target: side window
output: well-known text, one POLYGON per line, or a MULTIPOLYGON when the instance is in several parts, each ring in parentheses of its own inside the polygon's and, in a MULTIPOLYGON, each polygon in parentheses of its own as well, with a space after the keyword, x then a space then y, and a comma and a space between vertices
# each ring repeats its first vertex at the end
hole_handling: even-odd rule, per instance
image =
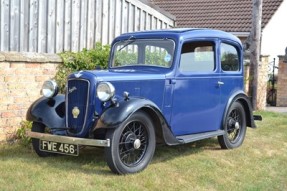
POLYGON ((240 67, 239 66, 239 57, 237 49, 233 46, 228 44, 222 43, 221 46, 221 67, 223 71, 239 71, 240 67))
POLYGON ((184 43, 182 49, 180 63, 180 71, 185 72, 210 72, 215 70, 215 64, 214 47, 214 43, 212 42, 187 42, 189 43, 184 43))

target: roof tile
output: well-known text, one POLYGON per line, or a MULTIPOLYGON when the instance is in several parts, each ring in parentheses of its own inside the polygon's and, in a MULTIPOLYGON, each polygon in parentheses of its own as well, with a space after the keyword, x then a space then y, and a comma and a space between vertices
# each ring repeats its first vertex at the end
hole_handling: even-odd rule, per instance
MULTIPOLYGON (((177 27, 205 28, 211 28, 223 30, 230 32, 248 32, 251 30, 252 8, 252 0, 188 0, 149 0, 154 4, 176 16, 177 27)), ((262 24, 262 28, 264 28, 283 1, 284 0, 263 0, 263 9, 262 24)))

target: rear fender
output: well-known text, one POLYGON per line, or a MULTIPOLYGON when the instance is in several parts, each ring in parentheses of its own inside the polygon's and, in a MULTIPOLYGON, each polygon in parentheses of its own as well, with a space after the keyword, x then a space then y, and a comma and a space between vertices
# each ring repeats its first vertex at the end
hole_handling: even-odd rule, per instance
POLYGON ((223 127, 226 120, 228 110, 232 104, 233 102, 237 101, 241 103, 244 109, 246 116, 246 124, 247 126, 252 128, 256 128, 256 126, 254 120, 253 113, 253 109, 250 100, 246 94, 242 91, 239 91, 235 93, 230 98, 225 109, 224 117, 223 122, 223 127))
POLYGON ((65 96, 63 95, 58 95, 52 98, 48 98, 42 97, 35 101, 30 107, 27 112, 26 116, 26 120, 36 122, 42 123, 43 124, 47 127, 53 129, 60 128, 58 129, 65 128, 65 96))

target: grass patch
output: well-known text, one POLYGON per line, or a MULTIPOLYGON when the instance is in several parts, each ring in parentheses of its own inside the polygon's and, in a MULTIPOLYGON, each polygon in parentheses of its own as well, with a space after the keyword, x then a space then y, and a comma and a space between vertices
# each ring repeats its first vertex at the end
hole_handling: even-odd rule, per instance
POLYGON ((140 173, 131 175, 121 176, 116 175, 111 172, 105 162, 104 157, 104 150, 100 148, 83 148, 79 157, 62 156, 46 158, 40 158, 34 153, 30 147, 25 147, 19 144, 9 145, 0 145, 0 180, 1 190, 287 190, 287 115, 268 112, 259 112, 263 117, 263 122, 257 122, 258 129, 248 129, 244 143, 240 148, 232 150, 221 150, 215 138, 196 142, 184 145, 171 147, 165 146, 157 146, 155 155, 152 162, 147 169, 140 173))

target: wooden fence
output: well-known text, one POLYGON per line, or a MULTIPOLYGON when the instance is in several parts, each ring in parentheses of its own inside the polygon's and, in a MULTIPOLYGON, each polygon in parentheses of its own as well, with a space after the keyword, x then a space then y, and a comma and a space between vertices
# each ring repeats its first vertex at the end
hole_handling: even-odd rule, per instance
POLYGON ((85 48, 89 49, 93 48, 96 42, 100 42, 104 44, 110 44, 113 38, 125 32, 154 29, 169 28, 175 26, 174 17, 154 6, 145 0, 1 0, 0 5, 0 51, 17 51, 49 53, 56 53, 66 51, 79 51, 85 48))

